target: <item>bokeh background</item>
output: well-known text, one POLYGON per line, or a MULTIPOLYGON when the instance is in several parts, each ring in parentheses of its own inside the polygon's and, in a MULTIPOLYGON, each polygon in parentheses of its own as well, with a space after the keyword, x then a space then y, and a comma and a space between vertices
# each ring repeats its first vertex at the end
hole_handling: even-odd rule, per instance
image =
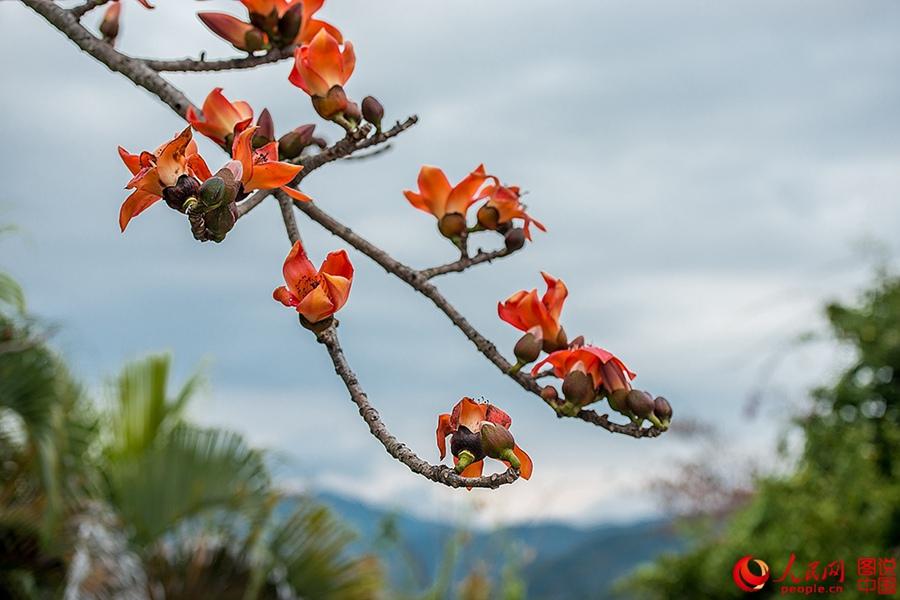
MULTIPOLYGON (((733 453, 774 468, 774 442, 807 388, 847 357, 830 342, 797 345, 799 336, 822 331, 822 301, 853 296, 876 263, 891 263, 898 252, 900 173, 900 36, 900 4, 884 0, 861 2, 808 1, 540 3, 331 0, 320 15, 342 29, 357 48, 358 64, 347 90, 353 96, 376 95, 391 121, 416 113, 422 120, 379 158, 335 164, 305 179, 304 188, 321 206, 407 264, 424 267, 454 259, 454 250, 402 196, 423 164, 439 165, 455 182, 478 164, 527 190, 528 207, 550 230, 512 258, 437 280, 458 308, 509 355, 518 334, 496 317, 496 303, 516 290, 539 286, 541 269, 564 279, 571 291, 564 313, 565 328, 617 353, 638 375, 637 385, 670 398, 677 420, 704 420, 720 428, 733 453)), ((637 441, 554 416, 495 369, 429 303, 352 250, 357 273, 350 302, 340 315, 347 356, 391 430, 424 457, 436 461, 434 421, 463 395, 485 398, 509 410, 517 439, 537 463, 533 480, 493 492, 452 490, 423 481, 386 455, 358 417, 322 350, 271 297, 287 248, 275 202, 259 208, 219 245, 195 243, 180 216, 158 205, 119 233, 116 220, 128 175, 115 150, 154 148, 184 125, 170 109, 92 60, 18 2, 0 2, 2 68, 0 220, 22 230, 3 242, 2 263, 26 288, 32 312, 59 326, 54 341, 84 379, 97 388, 127 360, 151 350, 171 350, 181 378, 204 363, 213 387, 191 408, 194 421, 235 429, 276 453, 285 485, 334 492, 451 523, 474 513, 483 525, 553 520, 583 524, 638 519, 660 510, 647 484, 666 473, 691 445, 677 434, 637 441)), ((130 55, 164 57, 234 55, 193 16, 198 9, 241 13, 236 2, 161 2, 151 13, 125 0, 119 47, 130 55)), ((316 118, 305 95, 287 82, 289 62, 244 72, 169 76, 197 104, 213 86, 273 113, 278 133, 316 118)), ((344 243, 300 217, 301 232, 314 262, 344 243)), ((203 139, 200 148, 212 166, 225 158, 203 139)), ((318 130, 333 142, 341 131, 324 123, 318 130)), ((474 246, 500 243, 488 236, 474 246)))

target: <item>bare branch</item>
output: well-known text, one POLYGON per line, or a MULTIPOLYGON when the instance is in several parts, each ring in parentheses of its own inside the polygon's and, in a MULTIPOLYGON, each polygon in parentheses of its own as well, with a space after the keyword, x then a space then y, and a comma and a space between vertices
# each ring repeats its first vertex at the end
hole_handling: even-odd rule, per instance
POLYGON ((275 194, 280 206, 282 217, 291 245, 301 240, 301 238, 295 216, 293 210, 293 203, 291 198, 278 189, 275 194))
POLYGON ((111 0, 87 0, 82 4, 74 7, 68 10, 76 19, 80 19, 82 17, 88 12, 109 2, 111 0))
POLYGON ((480 249, 475 256, 467 256, 453 262, 438 266, 420 270, 419 273, 426 279, 430 279, 439 275, 455 272, 461 272, 475 265, 486 262, 490 262, 496 259, 510 255, 514 252, 504 248, 502 249, 486 252, 480 249))
POLYGON ((137 85, 152 93, 169 106, 178 114, 183 117, 191 103, 183 93, 140 60, 132 58, 118 52, 110 45, 95 36, 81 24, 74 12, 61 8, 51 0, 20 0, 27 6, 39 14, 76 44, 80 48, 114 71, 120 73, 137 85))
POLYGON ((192 59, 188 58, 167 60, 149 59, 142 59, 150 68, 156 71, 183 72, 205 72, 231 70, 246 69, 262 65, 271 64, 292 57, 296 46, 292 45, 284 48, 273 49, 261 55, 251 55, 243 57, 207 61, 201 54, 201 59, 192 59))
POLYGON ((372 435, 380 441, 390 455, 407 466, 410 470, 431 480, 453 488, 463 487, 496 488, 516 481, 519 476, 517 471, 511 468, 502 473, 475 478, 465 478, 460 476, 452 469, 443 465, 432 465, 419 457, 409 448, 390 433, 381 419, 377 411, 370 403, 355 374, 347 362, 338 339, 336 328, 333 325, 317 336, 318 341, 326 347, 336 372, 344 383, 352 401, 359 407, 359 413, 367 424, 372 435))
POLYGON ((554 371, 551 367, 550 369, 546 369, 537 373, 537 374, 533 376, 535 380, 538 380, 544 378, 556 376, 554 371))
MULTIPOLYGON (((417 115, 412 115, 403 122, 397 122, 391 129, 367 138, 368 133, 372 130, 368 125, 364 125, 337 142, 320 153, 291 161, 304 167, 291 184, 295 186, 313 171, 326 164, 347 157, 360 150, 376 146, 396 136, 413 126, 418 120, 417 115)), ((272 194, 273 190, 259 190, 238 205, 237 210, 239 219, 258 206, 267 197, 272 194)))

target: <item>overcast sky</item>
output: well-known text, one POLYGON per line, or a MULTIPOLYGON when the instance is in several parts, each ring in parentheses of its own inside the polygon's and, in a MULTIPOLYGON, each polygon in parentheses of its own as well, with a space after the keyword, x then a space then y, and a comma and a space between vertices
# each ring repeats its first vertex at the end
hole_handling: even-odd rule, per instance
MULTIPOLYGON (((900 231, 900 4, 892 1, 576 2, 524 2, 331 0, 320 15, 338 26, 357 48, 357 69, 346 89, 355 98, 376 94, 391 121, 416 113, 422 121, 378 159, 333 165, 304 180, 304 188, 322 207, 408 264, 424 267, 454 259, 452 247, 435 233, 433 219, 411 208, 402 195, 424 163, 441 166, 455 182, 478 164, 525 189, 531 212, 549 227, 527 249, 504 261, 438 279, 439 286, 477 327, 509 355, 518 334, 496 317, 496 303, 515 291, 539 286, 541 269, 564 279, 571 291, 563 318, 567 331, 614 351, 639 375, 635 385, 669 397, 677 418, 700 418, 719 424, 737 453, 765 461, 801 393, 843 358, 831 343, 797 348, 791 341, 806 331, 823 331, 820 307, 827 298, 852 298, 878 259, 897 257, 900 231), (764 374, 771 377, 759 416, 746 422, 742 409, 764 374)), ((62 327, 55 341, 85 380, 97 386, 124 362, 150 351, 173 351, 180 379, 205 360, 212 388, 191 410, 199 421, 234 428, 284 458, 283 477, 292 484, 332 490, 440 518, 453 518, 475 503, 487 523, 552 518, 587 523, 648 515, 657 507, 645 484, 689 449, 673 435, 647 441, 615 436, 577 420, 557 420, 543 404, 500 375, 429 302, 351 249, 357 273, 350 302, 340 315, 342 340, 349 359, 391 430, 422 456, 435 462, 434 422, 463 395, 486 397, 512 414, 514 434, 536 461, 534 477, 496 492, 451 490, 425 481, 391 459, 368 433, 321 349, 271 297, 288 249, 276 204, 267 202, 217 245, 195 243, 183 218, 159 204, 132 222, 126 235, 118 232, 117 216, 129 175, 115 153, 118 144, 132 151, 154 148, 185 125, 166 106, 82 53, 40 18, 17 2, 0 2, 2 178, 0 222, 18 224, 23 233, 3 241, 0 265, 24 283, 33 312, 62 327)), ((201 8, 243 13, 240 3, 160 0, 154 12, 124 0, 120 49, 141 56, 234 55, 193 16, 201 8)), ((287 82, 288 62, 247 72, 170 76, 197 105, 212 87, 272 112, 279 132, 316 119, 306 96, 287 82)), ((344 243, 299 216, 303 237, 315 263, 344 243)), ((200 148, 212 166, 222 163, 222 153, 203 140, 200 148)), ((319 130, 334 141, 341 131, 325 123, 319 130)))

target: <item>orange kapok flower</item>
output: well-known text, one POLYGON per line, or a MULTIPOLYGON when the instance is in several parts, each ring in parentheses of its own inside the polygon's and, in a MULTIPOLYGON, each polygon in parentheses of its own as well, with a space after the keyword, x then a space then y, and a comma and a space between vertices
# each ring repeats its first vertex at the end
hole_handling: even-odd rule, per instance
POLYGON ((252 126, 246 128, 238 134, 233 143, 232 155, 235 160, 239 161, 242 167, 241 181, 246 192, 259 189, 267 189, 280 188, 292 198, 303 201, 312 200, 307 195, 287 186, 303 168, 302 166, 278 161, 278 141, 272 141, 257 149, 252 148, 252 140, 259 126, 252 126))
POLYGON ((623 361, 605 349, 590 345, 586 345, 578 347, 560 350, 552 353, 533 367, 531 375, 536 375, 543 365, 549 363, 553 368, 555 376, 563 378, 574 371, 579 371, 591 376, 595 390, 603 388, 609 395, 618 390, 631 390, 630 380, 635 378, 636 374, 628 369, 623 361))
POLYGON ((215 34, 232 44, 236 48, 251 53, 269 47, 269 39, 265 32, 254 26, 226 13, 210 12, 202 12, 197 15, 203 23, 215 34))
POLYGON ((568 291, 563 281, 543 272, 541 274, 548 288, 543 297, 539 298, 536 288, 529 291, 522 290, 512 295, 505 301, 498 304, 498 313, 500 318, 523 332, 529 333, 542 342, 545 351, 550 352, 566 345, 566 335, 559 321, 561 313, 568 291))
POLYGON ((163 144, 152 153, 144 151, 137 155, 130 154, 120 146, 118 149, 120 156, 133 176, 125 188, 135 190, 125 201, 120 210, 119 223, 123 232, 131 219, 162 198, 166 189, 176 185, 181 177, 185 175, 201 183, 212 176, 209 168, 197 152, 196 144, 192 138, 191 128, 187 127, 173 139, 163 144))
POLYGON ((515 444, 508 432, 511 422, 509 415, 497 407, 490 404, 477 402, 465 396, 454 407, 451 413, 439 415, 436 433, 436 439, 441 459, 446 456, 446 437, 451 434, 451 450, 457 470, 462 477, 480 477, 483 471, 485 456, 501 459, 507 466, 517 463, 516 467, 524 479, 530 479, 533 469, 533 463, 527 453, 515 444), (496 432, 493 427, 503 428, 507 432, 496 432), (498 437, 507 443, 497 444, 498 437))
POLYGON ((286 285, 275 289, 273 295, 274 299, 289 307, 295 308, 300 315, 310 323, 317 323, 330 317, 347 302, 351 288, 354 271, 345 250, 330 252, 317 271, 311 263, 300 241, 294 244, 283 265, 283 274, 286 285))
POLYGON ((342 114, 349 105, 343 87, 352 75, 355 65, 355 55, 352 43, 346 40, 342 51, 339 40, 323 27, 315 35, 309 43, 305 43, 295 50, 293 67, 289 77, 289 81, 310 95, 317 111, 323 118, 331 119, 342 114))
POLYGON ((449 238, 460 236, 467 229, 466 215, 470 206, 484 196, 480 191, 487 177, 483 164, 479 166, 453 187, 444 173, 440 168, 428 165, 421 167, 418 177, 419 193, 406 189, 403 193, 412 206, 436 217, 442 234, 449 238))
POLYGON ((105 11, 101 22, 99 26, 99 30, 103 38, 103 40, 112 45, 114 44, 119 32, 119 24, 121 9, 121 3, 117 0, 113 0, 105 11))
POLYGON ((545 226, 527 214, 525 205, 520 202, 520 188, 516 186, 504 186, 497 182, 486 190, 488 201, 478 209, 478 221, 483 228, 495 230, 504 226, 511 225, 514 219, 522 219, 525 238, 530 241, 531 239, 530 227, 532 223, 540 230, 546 232, 545 226))
POLYGON ((220 145, 225 146, 228 137, 236 135, 252 123, 253 115, 253 110, 247 102, 243 101, 230 102, 222 93, 222 87, 217 87, 210 92, 204 101, 201 114, 192 106, 188 107, 186 118, 194 129, 220 145))

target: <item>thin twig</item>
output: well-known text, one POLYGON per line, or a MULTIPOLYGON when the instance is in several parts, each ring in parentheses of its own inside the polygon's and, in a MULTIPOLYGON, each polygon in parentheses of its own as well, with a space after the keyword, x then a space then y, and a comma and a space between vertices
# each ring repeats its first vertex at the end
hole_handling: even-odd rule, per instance
POLYGON ((370 403, 354 372, 347 362, 338 339, 336 328, 333 325, 317 336, 318 341, 326 347, 337 374, 343 381, 352 401, 358 406, 360 415, 368 425, 372 435, 380 441, 390 455, 407 466, 410 470, 431 480, 454 488, 463 487, 496 488, 516 481, 519 476, 517 471, 511 468, 502 473, 474 478, 461 477, 452 469, 443 465, 432 465, 418 456, 408 447, 391 434, 381 419, 376 409, 370 403))
POLYGON ((81 49, 114 71, 120 73, 137 85, 152 93, 183 117, 191 103, 181 91, 161 77, 157 72, 150 68, 141 60, 132 58, 118 52, 109 44, 96 37, 81 24, 74 12, 62 8, 50 0, 20 0, 27 6, 39 14, 76 44, 81 49))
POLYGON ((88 12, 109 2, 111 0, 87 0, 82 4, 74 7, 68 10, 78 20, 88 12))
MULTIPOLYGON (((417 115, 412 115, 403 122, 397 122, 391 129, 370 137, 365 137, 371 129, 368 125, 364 125, 326 149, 319 153, 291 161, 304 167, 290 185, 296 186, 313 171, 329 163, 349 156, 358 151, 378 145, 398 135, 413 126, 418 120, 417 115)), ((242 217, 258 206, 266 198, 274 192, 271 190, 259 190, 237 205, 238 218, 242 217)))
POLYGON ((490 262, 496 259, 510 255, 514 252, 504 248, 488 252, 479 249, 475 256, 471 257, 467 256, 450 263, 438 266, 420 270, 420 274, 426 279, 430 279, 439 275, 455 272, 461 272, 475 265, 486 262, 490 262))
POLYGON ((141 59, 152 69, 159 72, 206 72, 245 69, 263 65, 275 63, 293 56, 295 45, 270 50, 264 54, 227 59, 211 60, 186 58, 165 60, 153 59, 141 59))
POLYGON ((554 370, 551 368, 539 372, 533 376, 535 380, 543 379, 544 378, 556 376, 554 370))
POLYGON ((286 232, 292 244, 302 240, 301 238, 293 208, 293 203, 291 198, 278 189, 275 194, 280 206, 282 217, 286 230, 286 232))

